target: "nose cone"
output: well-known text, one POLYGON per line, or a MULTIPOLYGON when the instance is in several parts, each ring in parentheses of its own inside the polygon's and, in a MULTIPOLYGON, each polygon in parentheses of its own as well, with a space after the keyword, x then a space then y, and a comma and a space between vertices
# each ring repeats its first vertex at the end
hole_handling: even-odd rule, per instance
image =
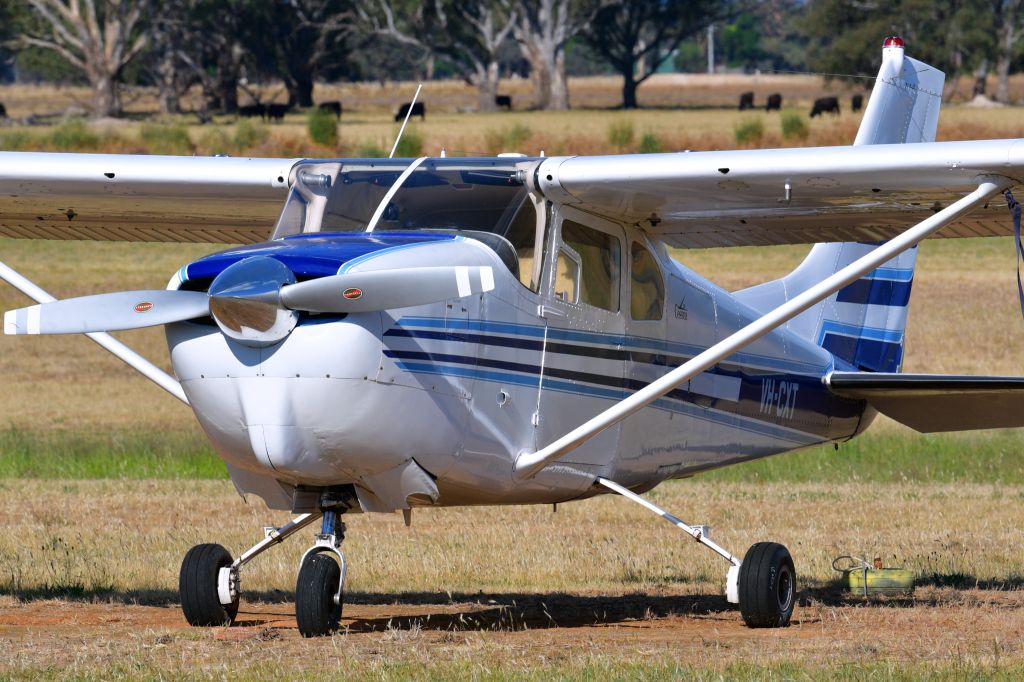
POLYGON ((230 338, 245 345, 260 347, 272 345, 280 341, 290 333, 298 321, 298 313, 280 306, 280 291, 282 286, 295 283, 296 277, 282 262, 266 256, 254 256, 229 265, 211 283, 209 290, 211 314, 223 333, 230 338))

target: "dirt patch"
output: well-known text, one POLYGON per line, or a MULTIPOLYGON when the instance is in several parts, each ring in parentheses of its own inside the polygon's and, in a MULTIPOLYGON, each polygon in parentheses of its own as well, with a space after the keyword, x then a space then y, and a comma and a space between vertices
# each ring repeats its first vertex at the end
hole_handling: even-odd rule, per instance
POLYGON ((757 630, 744 627, 738 614, 721 597, 667 594, 610 596, 587 594, 479 595, 471 601, 450 600, 444 595, 395 595, 393 603, 379 603, 381 594, 352 595, 346 605, 341 632, 334 637, 304 641, 295 628, 293 604, 289 601, 243 602, 235 625, 228 628, 189 628, 176 604, 83 603, 67 600, 17 601, 9 597, 0 603, 0 645, 13 656, 0 664, 0 672, 72 671, 115 675, 125 661, 136 672, 156 669, 169 674, 211 673, 227 666, 259 676, 318 671, 344 660, 349 672, 367 675, 423 664, 442 671, 513 670, 538 673, 559 666, 598 661, 629 665, 664 665, 718 668, 737 664, 794 665, 811 669, 876 660, 911 669, 1010 666, 1021 663, 1024 631, 1024 592, 925 588, 911 600, 867 603, 842 595, 807 594, 789 629, 757 630), (240 657, 257 653, 274 668, 253 668, 240 657))

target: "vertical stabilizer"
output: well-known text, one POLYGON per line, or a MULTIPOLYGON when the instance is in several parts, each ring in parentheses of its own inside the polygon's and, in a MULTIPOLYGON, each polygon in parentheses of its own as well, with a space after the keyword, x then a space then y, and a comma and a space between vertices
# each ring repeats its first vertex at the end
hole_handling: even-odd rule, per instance
MULTIPOLYGON (((861 371, 894 372, 901 368, 908 306, 917 253, 914 247, 795 318, 786 327, 829 350, 836 358, 861 371)), ((916 143, 935 141, 945 74, 928 65, 905 56, 903 39, 891 37, 884 41, 882 64, 855 140, 855 145, 916 143)), ((739 299, 763 313, 771 310, 876 248, 878 244, 849 242, 816 244, 802 263, 786 277, 736 293, 739 299)))
POLYGON ((854 145, 929 142, 935 140, 945 74, 934 68, 917 60, 905 56, 903 39, 891 37, 884 41, 882 63, 854 143, 854 145))

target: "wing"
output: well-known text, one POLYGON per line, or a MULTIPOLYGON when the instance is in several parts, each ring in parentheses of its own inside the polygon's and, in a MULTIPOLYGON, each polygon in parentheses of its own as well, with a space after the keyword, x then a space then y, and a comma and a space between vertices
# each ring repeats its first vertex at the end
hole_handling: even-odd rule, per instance
MULTIPOLYGON (((528 177, 545 198, 619 222, 638 224, 653 236, 673 246, 687 248, 843 241, 884 241, 978 187, 979 177, 995 175, 1017 185, 1024 179, 1024 140, 997 140, 809 148, 590 157, 553 157, 539 163, 528 177)), ((995 236, 1013 233, 1005 202, 998 200, 940 231, 939 237, 995 236)))
POLYGON ((279 159, 10 152, 0 152, 0 236, 20 238, 195 242, 250 243, 268 240, 290 185, 290 172, 297 159, 279 159))
POLYGON ((838 395, 867 401, 874 408, 893 419, 924 433, 980 429, 1024 427, 1024 377, 995 377, 833 372, 827 379, 828 387, 838 395))

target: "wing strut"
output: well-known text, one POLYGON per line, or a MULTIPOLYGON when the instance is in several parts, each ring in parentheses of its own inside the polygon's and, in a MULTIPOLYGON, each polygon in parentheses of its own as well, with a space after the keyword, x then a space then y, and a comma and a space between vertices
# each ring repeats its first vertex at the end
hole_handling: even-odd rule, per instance
MULTIPOLYGON (((184 403, 189 404, 180 383, 173 377, 106 332, 93 332, 84 334, 92 340, 184 403)), ((54 297, 4 263, 0 261, 0 277, 29 297, 41 304, 56 301, 54 297)))
POLYGON ((689 380, 727 358, 857 279, 878 267, 988 200, 1012 184, 1010 180, 1000 177, 980 177, 977 189, 810 288, 704 351, 685 363, 599 414, 539 451, 519 453, 514 468, 514 476, 519 479, 530 478, 550 463, 561 458, 607 428, 630 416, 689 380))

